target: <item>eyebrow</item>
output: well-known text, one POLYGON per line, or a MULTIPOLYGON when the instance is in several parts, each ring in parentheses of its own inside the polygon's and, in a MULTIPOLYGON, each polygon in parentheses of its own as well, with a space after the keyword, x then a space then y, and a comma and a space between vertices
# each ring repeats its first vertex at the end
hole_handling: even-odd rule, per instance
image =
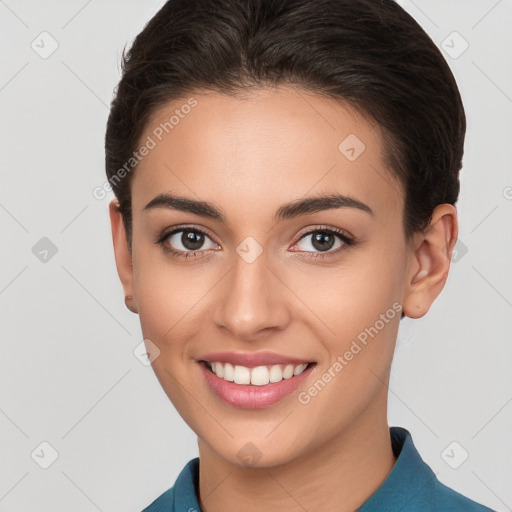
MULTIPOLYGON (((366 204, 352 197, 345 195, 334 193, 326 195, 299 199, 283 205, 279 208, 274 216, 274 221, 277 222, 330 209, 351 208, 357 209, 365 212, 373 216, 375 215, 372 209, 366 204)), ((188 198, 167 193, 163 193, 158 195, 144 207, 144 211, 159 208, 169 208, 198 215, 215 219, 225 223, 226 218, 223 212, 213 204, 208 202, 188 198)))

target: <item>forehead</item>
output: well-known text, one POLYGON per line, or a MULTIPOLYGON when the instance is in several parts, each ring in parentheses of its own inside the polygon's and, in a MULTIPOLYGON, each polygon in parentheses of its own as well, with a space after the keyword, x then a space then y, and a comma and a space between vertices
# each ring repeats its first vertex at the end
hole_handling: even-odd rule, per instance
POLYGON ((376 212, 393 210, 398 215, 403 210, 401 188, 384 165, 380 131, 352 108, 335 100, 290 87, 282 87, 275 89, 256 90, 239 98, 215 92, 198 92, 173 101, 158 110, 148 123, 140 141, 151 148, 138 164, 132 183, 132 200, 134 213, 141 209, 157 195, 168 191, 218 204, 229 214, 230 204, 251 213, 257 205, 271 208, 310 194, 337 192, 353 196, 366 203, 376 212))

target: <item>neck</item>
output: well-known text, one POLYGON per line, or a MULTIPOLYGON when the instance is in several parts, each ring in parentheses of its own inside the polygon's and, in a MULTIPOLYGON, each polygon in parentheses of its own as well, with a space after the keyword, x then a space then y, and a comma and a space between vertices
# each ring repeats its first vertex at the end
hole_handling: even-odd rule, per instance
POLYGON ((301 456, 281 465, 269 468, 253 468, 241 467, 228 463, 199 439, 200 466, 199 485, 200 505, 203 512, 222 512, 240 510, 251 512, 273 511, 336 510, 340 512, 352 512, 363 504, 380 486, 391 471, 396 461, 392 449, 386 415, 386 404, 379 400, 380 415, 370 408, 363 412, 347 429, 301 456))

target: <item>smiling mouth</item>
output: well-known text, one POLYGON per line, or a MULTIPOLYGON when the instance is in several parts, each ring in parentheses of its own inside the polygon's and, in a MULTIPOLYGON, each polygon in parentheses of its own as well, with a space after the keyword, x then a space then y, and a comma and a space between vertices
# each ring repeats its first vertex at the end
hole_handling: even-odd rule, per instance
POLYGON ((276 383, 293 378, 301 374, 308 368, 317 364, 316 362, 305 363, 296 365, 290 364, 263 365, 250 368, 242 365, 233 365, 229 363, 215 362, 201 360, 200 363, 204 364, 209 371, 225 381, 241 385, 265 386, 266 385, 276 383))

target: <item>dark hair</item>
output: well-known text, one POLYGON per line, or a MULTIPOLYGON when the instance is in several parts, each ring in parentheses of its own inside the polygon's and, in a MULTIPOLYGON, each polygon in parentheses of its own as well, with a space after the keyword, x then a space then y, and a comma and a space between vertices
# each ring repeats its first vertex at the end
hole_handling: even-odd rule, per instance
POLYGON ((392 0, 169 0, 146 25, 127 52, 123 49, 122 76, 113 99, 107 125, 105 141, 107 176, 119 203, 131 249, 132 222, 130 180, 137 163, 133 157, 143 132, 153 114, 170 101, 185 97, 194 91, 211 90, 235 96, 250 88, 290 85, 336 99, 354 108, 369 121, 376 122, 383 141, 383 160, 405 193, 404 231, 407 238, 428 226, 434 208, 441 203, 455 204, 459 193, 459 173, 462 163, 466 121, 462 100, 454 76, 439 49, 417 22, 401 7, 392 0))

